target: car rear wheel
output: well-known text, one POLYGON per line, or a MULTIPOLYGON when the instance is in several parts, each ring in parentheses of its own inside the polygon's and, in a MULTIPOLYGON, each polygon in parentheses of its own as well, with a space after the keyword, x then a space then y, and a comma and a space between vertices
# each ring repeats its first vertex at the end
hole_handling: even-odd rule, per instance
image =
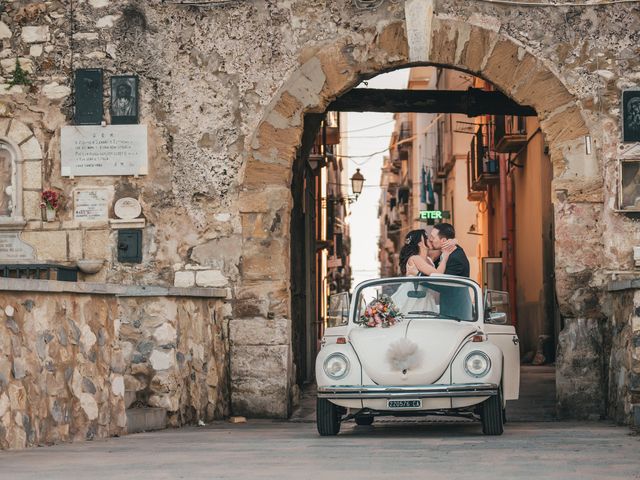
POLYGON ((499 390, 497 395, 491 396, 483 403, 481 416, 483 433, 486 435, 501 435, 503 432, 503 408, 502 404, 501 391, 499 390))
POLYGON ((361 415, 363 416, 359 416, 355 417, 355 421, 357 425, 362 426, 368 426, 373 424, 374 420, 374 416, 372 415, 361 415))
POLYGON ((340 425, 341 415, 339 407, 328 400, 323 398, 317 398, 316 419, 318 433, 322 436, 328 436, 337 435, 340 430, 340 425))

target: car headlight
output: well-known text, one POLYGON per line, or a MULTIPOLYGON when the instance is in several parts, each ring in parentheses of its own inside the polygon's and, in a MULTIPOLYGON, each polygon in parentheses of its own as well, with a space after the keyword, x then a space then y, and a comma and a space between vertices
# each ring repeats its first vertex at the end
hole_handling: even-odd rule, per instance
POLYGON ((464 363, 464 368, 466 372, 470 375, 474 377, 482 377, 486 375, 489 371, 491 367, 491 363, 490 359, 486 353, 479 351, 473 351, 466 356, 464 363))
POLYGON ((350 366, 349 361, 346 356, 340 353, 333 353, 328 356, 323 363, 323 367, 326 375, 335 380, 341 379, 347 375, 350 366))

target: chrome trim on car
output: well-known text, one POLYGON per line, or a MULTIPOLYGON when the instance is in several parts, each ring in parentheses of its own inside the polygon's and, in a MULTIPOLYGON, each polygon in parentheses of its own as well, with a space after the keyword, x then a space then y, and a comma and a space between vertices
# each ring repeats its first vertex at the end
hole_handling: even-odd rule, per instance
POLYGON ((341 385, 318 387, 317 394, 318 398, 341 399, 375 399, 422 398, 473 397, 498 395, 498 385, 489 383, 466 383, 450 385, 443 384, 407 386, 387 386, 369 385, 363 386, 341 385))

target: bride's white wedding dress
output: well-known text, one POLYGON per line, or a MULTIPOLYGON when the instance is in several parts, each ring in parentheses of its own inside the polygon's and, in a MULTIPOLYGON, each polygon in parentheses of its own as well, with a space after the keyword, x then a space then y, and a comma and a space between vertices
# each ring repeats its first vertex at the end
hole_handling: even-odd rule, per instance
MULTIPOLYGON (((411 312, 427 311, 439 313, 439 306, 436 297, 437 293, 420 285, 420 282, 404 282, 395 293, 391 295, 391 299, 400 311, 404 314, 411 312), (414 291, 421 291, 427 294, 423 297, 409 296, 409 293, 414 291)), ((414 276, 419 279, 421 275, 418 271, 418 275, 407 273, 407 276, 414 276)), ((435 269, 435 266, 430 258, 427 259, 435 269)), ((417 271, 414 265, 412 271, 417 271)), ((406 270, 409 272, 409 268, 406 270)))

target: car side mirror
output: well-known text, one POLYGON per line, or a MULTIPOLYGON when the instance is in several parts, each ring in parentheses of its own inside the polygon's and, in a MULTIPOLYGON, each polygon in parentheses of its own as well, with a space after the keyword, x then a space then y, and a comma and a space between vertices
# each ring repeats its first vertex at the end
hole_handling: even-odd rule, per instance
POLYGON ((489 323, 501 325, 507 324, 508 322, 507 314, 503 312, 490 312, 489 317, 489 323))

